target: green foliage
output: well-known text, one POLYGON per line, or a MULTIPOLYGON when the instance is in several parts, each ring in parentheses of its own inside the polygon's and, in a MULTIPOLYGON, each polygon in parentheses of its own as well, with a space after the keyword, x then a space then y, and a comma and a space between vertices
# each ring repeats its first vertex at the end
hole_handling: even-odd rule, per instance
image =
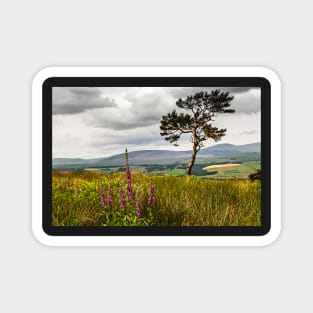
POLYGON ((210 93, 206 92, 200 92, 188 97, 184 100, 180 99, 176 102, 176 106, 181 109, 189 110, 189 113, 177 113, 175 109, 170 113, 163 115, 160 126, 161 132, 161 136, 165 136, 165 140, 174 143, 178 141, 182 134, 190 133, 192 136, 192 142, 197 144, 195 145, 200 148, 204 145, 201 143, 211 137, 214 141, 218 141, 226 134, 226 129, 219 129, 210 123, 217 114, 224 113, 234 113, 234 109, 227 109, 234 98, 227 92, 222 92, 219 90, 215 90, 210 93))
POLYGON ((258 169, 255 173, 251 173, 249 176, 249 179, 252 180, 261 180, 261 169, 258 169))
POLYGON ((206 175, 214 175, 218 173, 218 171, 209 171, 211 172, 207 172, 206 175))
POLYGON ((184 109, 188 111, 188 113, 177 113, 175 109, 172 112, 162 116, 160 123, 160 135, 164 136, 165 140, 178 146, 177 142, 183 134, 190 134, 191 138, 190 139, 193 145, 193 150, 190 162, 187 165, 186 172, 189 176, 191 173, 191 169, 194 165, 197 153, 204 145, 203 142, 210 138, 217 142, 226 134, 226 128, 219 129, 211 124, 211 123, 218 114, 225 113, 234 113, 235 111, 229 108, 233 99, 228 92, 222 92, 219 90, 214 90, 210 93, 206 92, 199 92, 191 96, 188 96, 185 100, 180 99, 176 102, 176 106, 180 109, 184 109))
POLYGON ((126 176, 120 173, 115 173, 106 175, 94 172, 53 172, 52 179, 52 221, 55 226, 160 226, 259 226, 261 222, 261 181, 219 180, 211 180, 194 176, 187 176, 183 177, 140 174, 133 174, 133 183, 134 193, 136 193, 139 181, 141 186, 139 196, 142 207, 142 217, 138 218, 136 212, 136 203, 127 201, 126 208, 119 208, 119 185, 125 186, 126 176), (105 193, 109 182, 113 191, 113 200, 111 206, 102 208, 99 193, 99 184, 101 180, 105 193), (154 208, 148 206, 149 189, 150 179, 152 179, 156 199, 154 208), (74 191, 78 183, 78 194, 74 191))

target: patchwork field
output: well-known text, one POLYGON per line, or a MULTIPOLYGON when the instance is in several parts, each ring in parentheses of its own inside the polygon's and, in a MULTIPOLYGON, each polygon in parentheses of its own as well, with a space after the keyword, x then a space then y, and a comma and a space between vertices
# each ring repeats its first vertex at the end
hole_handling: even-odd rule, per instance
POLYGON ((248 178, 250 173, 251 174, 253 173, 257 170, 261 168, 261 164, 260 161, 256 161, 252 162, 233 163, 217 164, 204 167, 203 169, 209 173, 211 178, 219 178, 223 179, 238 178, 248 178))
MULTIPOLYGON (((205 178, 218 179, 233 179, 234 177, 242 179, 248 179, 249 175, 250 174, 261 168, 261 162, 258 160, 246 160, 243 158, 226 158, 204 159, 199 158, 194 165, 192 169, 192 175, 205 178)), ((158 175, 163 175, 184 176, 186 167, 187 160, 185 161, 175 162, 167 164, 151 164, 135 165, 131 166, 131 171, 135 173, 144 173, 158 175)), ((73 168, 69 167, 65 171, 76 171, 81 172, 85 171, 106 174, 120 173, 125 171, 125 166, 113 166, 91 167, 80 167, 78 166, 73 168)))

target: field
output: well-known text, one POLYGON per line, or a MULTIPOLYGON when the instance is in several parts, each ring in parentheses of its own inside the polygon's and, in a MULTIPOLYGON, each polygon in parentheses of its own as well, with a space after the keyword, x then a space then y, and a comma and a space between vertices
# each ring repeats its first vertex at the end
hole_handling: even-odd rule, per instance
POLYGON ((201 226, 261 226, 261 181, 237 180, 213 180, 191 176, 181 177, 167 174, 161 175, 154 173, 141 173, 137 167, 137 171, 132 169, 131 176, 127 176, 127 172, 106 173, 93 170, 83 172, 57 171, 52 172, 52 225, 57 226, 201 226))
MULTIPOLYGON (((261 168, 261 164, 260 160, 242 156, 236 158, 234 157, 202 158, 197 159, 192 169, 192 174, 201 177, 215 179, 233 179, 234 177, 242 179, 248 179, 249 175, 250 174, 261 168), (227 169, 227 168, 231 163, 234 168, 227 169), (224 164, 225 168, 218 168, 224 164)), ((161 161, 148 164, 133 165, 131 168, 132 172, 137 173, 143 173, 159 175, 164 175, 185 176, 185 170, 188 160, 175 161, 171 160, 163 160, 163 164, 161 161)), ((118 166, 110 165, 94 167, 94 166, 89 167, 85 165, 79 165, 68 165, 60 168, 56 167, 55 170, 72 171, 81 171, 100 172, 104 174, 118 173, 125 171, 125 167, 120 165, 118 166)))
POLYGON ((248 178, 249 174, 255 173, 256 171, 257 170, 261 168, 261 165, 259 161, 251 161, 249 162, 243 162, 239 164, 237 163, 229 163, 213 165, 207 166, 202 169, 206 170, 209 173, 211 173, 211 178, 219 178, 223 179, 232 178, 248 178))

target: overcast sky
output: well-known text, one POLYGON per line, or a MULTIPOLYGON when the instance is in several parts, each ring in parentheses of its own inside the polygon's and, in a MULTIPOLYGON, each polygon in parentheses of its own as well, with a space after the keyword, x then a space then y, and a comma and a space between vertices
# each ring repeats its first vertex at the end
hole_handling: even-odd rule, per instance
MULTIPOLYGON (((202 90, 220 89, 224 91, 229 91, 234 98, 231 108, 235 109, 235 114, 220 114, 212 125, 223 128, 227 128, 227 133, 219 143, 243 144, 260 142, 260 89, 239 87, 208 88, 198 87, 53 87, 53 158, 60 157, 86 158, 103 157, 123 153, 126 146, 131 151, 147 149, 192 150, 188 134, 182 136, 178 143, 178 148, 167 142, 160 135, 160 121, 163 115, 175 109, 177 100, 202 90)), ((209 139, 205 143, 206 147, 218 144, 209 139)))

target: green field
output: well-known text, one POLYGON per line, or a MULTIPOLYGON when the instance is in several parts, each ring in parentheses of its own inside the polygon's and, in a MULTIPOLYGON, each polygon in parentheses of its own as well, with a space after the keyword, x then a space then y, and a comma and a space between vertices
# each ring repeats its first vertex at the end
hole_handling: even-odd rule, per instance
MULTIPOLYGON (((93 170, 82 172, 69 172, 55 171, 52 175, 52 222, 54 226, 150 226, 261 226, 261 181, 237 180, 213 180, 191 176, 180 177, 173 175, 159 175, 151 173, 139 173, 132 170, 132 178, 133 200, 129 199, 126 192, 127 181, 125 172, 115 173, 102 173, 98 171, 93 170), (155 199, 152 205, 148 203, 151 195, 151 185, 153 189, 153 195, 155 199), (106 200, 103 202, 101 196, 101 187, 106 200), (123 196, 125 200, 125 207, 121 206, 123 196), (138 202, 142 211, 138 214, 138 202), (110 198, 110 202, 106 201, 110 198)), ((258 165, 251 163, 250 167, 258 165)))
POLYGON ((256 172, 256 170, 261 169, 261 165, 260 161, 252 161, 248 162, 243 162, 239 164, 233 163, 235 164, 229 163, 227 163, 215 165, 211 165, 203 168, 205 170, 210 173, 215 172, 217 173, 210 175, 210 178, 228 179, 235 178, 247 179, 250 176, 248 175, 256 172))
MULTIPOLYGON (((200 177, 204 177, 214 179, 222 178, 223 179, 231 179, 235 177, 242 179, 248 179, 249 174, 253 173, 262 167, 260 161, 254 160, 250 161, 234 160, 230 158, 202 159, 199 158, 194 165, 192 169, 192 174, 200 177), (232 163, 241 163, 236 169, 226 170, 219 170, 215 168, 211 168, 211 166, 220 165, 226 165, 232 163), (212 174, 213 169, 218 173, 212 174)), ((159 175, 165 175, 184 176, 187 160, 183 161, 164 164, 147 164, 131 166, 131 171, 135 173, 143 173, 159 175)), ((126 167, 120 166, 87 167, 81 167, 76 165, 76 167, 71 168, 71 166, 67 167, 67 171, 72 171, 81 172, 85 171, 90 172, 95 172, 105 174, 120 173, 124 173, 126 167)))

